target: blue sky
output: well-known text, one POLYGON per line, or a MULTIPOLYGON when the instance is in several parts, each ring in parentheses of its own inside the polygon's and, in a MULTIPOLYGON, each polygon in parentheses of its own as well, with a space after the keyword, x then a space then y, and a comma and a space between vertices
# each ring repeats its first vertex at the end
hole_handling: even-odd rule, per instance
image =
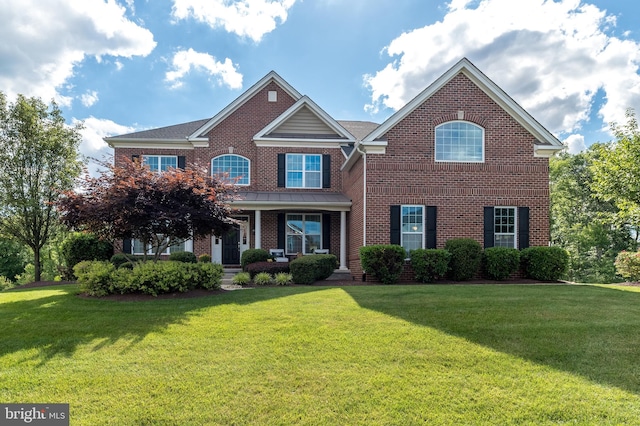
POLYGON ((3 0, 0 5, 0 89, 11 98, 17 93, 57 100, 69 122, 84 121, 82 153, 98 157, 110 152, 102 137, 211 117, 272 69, 336 119, 383 121, 465 55, 574 152, 597 141, 610 141, 607 125, 612 121, 623 121, 626 108, 640 109, 640 29, 638 22, 640 4, 634 0, 450 0, 64 0, 3 0))

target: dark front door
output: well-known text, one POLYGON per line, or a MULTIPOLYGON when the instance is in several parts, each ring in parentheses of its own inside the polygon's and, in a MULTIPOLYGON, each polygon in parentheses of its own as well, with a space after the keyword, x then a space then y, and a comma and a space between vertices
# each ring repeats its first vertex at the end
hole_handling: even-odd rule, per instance
POLYGON ((236 265, 240 264, 240 248, 239 244, 240 240, 240 236, 239 227, 233 227, 228 233, 223 236, 222 241, 222 264, 227 265, 236 265))

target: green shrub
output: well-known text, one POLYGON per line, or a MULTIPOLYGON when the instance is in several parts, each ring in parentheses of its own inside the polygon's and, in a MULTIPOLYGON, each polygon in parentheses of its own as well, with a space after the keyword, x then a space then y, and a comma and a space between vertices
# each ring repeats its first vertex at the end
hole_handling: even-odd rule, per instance
POLYGON ((233 276, 232 281, 233 284, 238 285, 245 286, 249 284, 251 280, 250 274, 247 272, 240 272, 233 276))
POLYGON ((416 280, 425 283, 432 283, 437 279, 445 276, 449 267, 449 262, 451 255, 447 250, 439 249, 417 249, 410 252, 411 265, 415 275, 416 280))
POLYGON ((316 254, 312 255, 307 255, 293 260, 289 263, 289 267, 293 281, 298 284, 310 284, 316 281, 328 278, 334 271, 338 264, 335 255, 329 254, 316 254))
POLYGON ((461 281, 468 280, 474 277, 480 268, 482 257, 482 247, 477 241, 467 238, 459 238, 448 240, 445 244, 445 248, 451 255, 449 266, 450 278, 456 281, 461 281))
POLYGON ((4 276, 0 275, 0 291, 2 291, 10 289, 15 287, 16 285, 15 283, 4 276))
POLYGON ((197 258, 194 253, 186 251, 176 251, 178 252, 174 252, 170 253, 169 258, 170 261, 176 261, 186 263, 197 263, 197 258))
POLYGON ((274 283, 279 286, 285 286, 290 284, 293 282, 293 278, 292 274, 284 272, 280 272, 275 275, 274 279, 274 283))
POLYGON ((131 269, 117 268, 110 262, 94 261, 83 261, 74 266, 74 271, 78 278, 78 282, 82 290, 93 296, 102 296, 115 293, 142 293, 156 296, 163 293, 184 292, 196 288, 213 289, 220 288, 223 272, 222 265, 206 264, 196 264, 173 261, 151 262, 144 262, 136 263, 131 269))
POLYGON ((271 275, 269 273, 263 272, 259 272, 261 273, 256 274, 253 279, 254 284, 258 285, 259 286, 269 285, 271 284, 273 279, 271 275))
POLYGON ((61 255, 64 262, 69 271, 73 271, 74 266, 78 263, 85 260, 91 260, 106 261, 110 259, 113 254, 113 246, 108 242, 101 240, 95 235, 87 233, 72 233, 62 242, 61 249, 61 255))
POLYGON ((206 254, 200 254, 202 255, 198 256, 198 262, 203 263, 211 263, 212 259, 210 255, 206 254))
POLYGON ((363 269, 366 273, 371 273, 384 284, 392 284, 397 283, 403 270, 406 255, 406 251, 402 246, 396 245, 373 245, 369 246, 360 247, 360 258, 363 269))
POLYGON ((523 250, 520 255, 521 259, 521 264, 525 277, 543 281, 556 281, 562 277, 568 268, 569 256, 566 250, 559 247, 530 247, 523 250))
POLYGON ((631 281, 640 281, 640 252, 635 252, 621 251, 617 256, 615 260, 615 266, 617 274, 631 281))
POLYGON ((241 267, 245 272, 247 265, 257 262, 263 262, 268 260, 272 258, 268 251, 264 249, 247 249, 242 253, 241 258, 241 267))
POLYGON ((517 271, 520 265, 520 253, 516 248, 498 247, 492 247, 484 250, 483 257, 483 270, 488 278, 496 280, 504 280, 517 271))
POLYGON ((0 275, 12 281, 15 281, 17 276, 23 273, 25 269, 27 256, 25 248, 15 241, 5 238, 0 238, 0 275))
POLYGON ((220 289, 224 272, 222 265, 210 263, 201 263, 193 266, 198 273, 198 278, 195 287, 209 290, 220 289))
POLYGON ((245 271, 249 273, 252 279, 257 274, 262 272, 266 272, 270 274, 274 275, 280 272, 290 272, 289 263, 285 262, 279 262, 261 261, 259 262, 255 262, 250 264, 246 267, 245 271))
POLYGON ((141 262, 144 260, 144 256, 140 255, 134 255, 122 253, 115 253, 110 259, 110 261, 116 268, 125 267, 129 269, 132 269, 135 263, 141 262))
POLYGON ((74 267, 74 272, 81 290, 92 296, 99 297, 114 293, 116 289, 114 278, 114 274, 116 270, 115 266, 111 263, 106 261, 93 261, 85 260, 77 263, 74 267))

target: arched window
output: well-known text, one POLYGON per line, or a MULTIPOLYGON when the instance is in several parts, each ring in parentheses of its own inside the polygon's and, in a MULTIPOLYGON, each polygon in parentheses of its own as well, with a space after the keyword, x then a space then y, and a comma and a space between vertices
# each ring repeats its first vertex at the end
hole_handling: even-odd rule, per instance
POLYGON ((212 163, 212 175, 217 176, 222 179, 230 181, 238 185, 250 185, 250 163, 248 159, 239 155, 227 154, 213 158, 212 163))
POLYGON ((463 121, 451 121, 436 127, 435 132, 435 160, 445 162, 484 162, 484 128, 471 123, 463 121))

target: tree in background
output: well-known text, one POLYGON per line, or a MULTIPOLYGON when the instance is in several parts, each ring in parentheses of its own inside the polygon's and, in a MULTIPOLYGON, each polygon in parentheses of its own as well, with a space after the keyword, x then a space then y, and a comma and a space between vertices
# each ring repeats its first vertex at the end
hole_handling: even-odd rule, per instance
POLYGON ((27 261, 27 257, 26 248, 22 245, 10 239, 0 237, 0 275, 15 283, 17 277, 24 272, 27 261))
POLYGON ((640 227, 640 133, 634 111, 630 109, 626 112, 627 123, 623 125, 612 123, 611 128, 616 138, 614 142, 598 147, 598 155, 591 167, 593 175, 593 180, 591 187, 597 197, 601 200, 614 204, 618 209, 614 216, 617 223, 631 228, 636 236, 640 227))
POLYGON ((613 202, 596 198, 592 189, 593 179, 592 167, 604 146, 596 143, 586 151, 573 155, 565 152, 550 160, 551 239, 552 243, 565 249, 571 254, 568 275, 569 280, 584 282, 611 282, 616 280, 614 262, 618 252, 634 245, 627 225, 617 223, 615 219, 618 209, 613 202))
POLYGON ((29 98, 19 95, 14 103, 8 103, 5 95, 0 91, 0 175, 0 232, 27 246, 32 250, 34 258, 34 276, 36 281, 41 280, 41 250, 52 236, 57 220, 57 213, 55 203, 63 191, 71 189, 75 179, 83 169, 78 154, 78 148, 81 141, 80 124, 72 127, 67 126, 60 110, 53 101, 49 107, 38 98, 29 98))
POLYGON ((90 232, 101 238, 114 243, 118 240, 137 239, 146 247, 151 247, 156 260, 170 246, 177 245, 191 238, 196 239, 213 234, 219 236, 228 231, 234 222, 229 216, 231 212, 228 202, 232 199, 234 185, 220 182, 207 175, 206 170, 194 168, 183 169, 170 169, 161 173, 152 171, 138 160, 133 161, 122 157, 120 164, 102 164, 105 169, 96 179, 88 175, 82 179, 79 191, 67 191, 58 204, 63 223, 73 229, 90 232))

